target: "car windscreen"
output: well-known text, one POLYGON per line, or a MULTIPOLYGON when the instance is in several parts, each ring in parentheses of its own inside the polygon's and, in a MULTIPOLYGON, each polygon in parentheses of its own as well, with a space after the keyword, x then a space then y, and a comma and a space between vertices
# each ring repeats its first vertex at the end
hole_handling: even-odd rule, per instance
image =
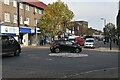
POLYGON ((94 40, 87 40, 84 42, 94 42, 94 40))

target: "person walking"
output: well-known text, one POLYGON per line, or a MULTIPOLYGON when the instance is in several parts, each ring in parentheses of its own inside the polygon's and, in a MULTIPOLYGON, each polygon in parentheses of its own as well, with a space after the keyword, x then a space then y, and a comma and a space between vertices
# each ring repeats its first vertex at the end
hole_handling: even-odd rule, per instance
POLYGON ((105 37, 103 40, 103 41, 105 45, 105 37))

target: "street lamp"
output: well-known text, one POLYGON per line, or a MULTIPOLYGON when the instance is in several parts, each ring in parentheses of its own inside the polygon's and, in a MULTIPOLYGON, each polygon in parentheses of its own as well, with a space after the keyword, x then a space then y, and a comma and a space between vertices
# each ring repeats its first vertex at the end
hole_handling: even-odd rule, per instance
POLYGON ((20 35, 20 17, 19 19, 20 15, 19 5, 19 1, 17 1, 17 21, 19 30, 18 35, 18 42, 20 42, 22 41, 19 41, 20 35))
MULTIPOLYGON (((106 23, 106 19, 104 18, 102 18, 100 19, 104 21, 104 29, 105 37, 105 41, 106 43, 106 39, 107 35, 106 37, 106 32, 109 32, 109 30, 105 28, 106 23)), ((109 35, 110 41, 110 51, 112 48, 112 42, 111 35, 109 35)))
POLYGON ((105 18, 101 18, 102 21, 103 19, 104 29, 103 27, 104 31, 105 39, 104 37, 105 41, 104 39, 104 45, 106 41, 106 28, 105 27, 106 23, 106 19, 105 18))
POLYGON ((100 19, 104 21, 104 28, 106 24, 106 19, 104 18, 102 18, 100 19))

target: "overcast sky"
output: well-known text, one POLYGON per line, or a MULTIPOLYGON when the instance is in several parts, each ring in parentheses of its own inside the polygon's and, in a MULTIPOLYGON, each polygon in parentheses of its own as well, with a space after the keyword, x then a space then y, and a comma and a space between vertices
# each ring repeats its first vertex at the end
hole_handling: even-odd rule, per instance
MULTIPOLYGON (((60 0, 62 1, 66 4, 67 4, 70 10, 73 11, 74 15, 75 15, 73 19, 73 20, 78 21, 85 20, 83 21, 88 21, 89 28, 90 27, 91 27, 95 29, 102 30, 104 26, 103 24, 103 20, 99 19, 101 18, 105 18, 107 21, 108 24, 110 22, 116 25, 116 18, 118 11, 118 1, 120 0, 60 0)), ((52 3, 58 0, 42 0, 42 2, 46 3, 44 4, 52 3)))

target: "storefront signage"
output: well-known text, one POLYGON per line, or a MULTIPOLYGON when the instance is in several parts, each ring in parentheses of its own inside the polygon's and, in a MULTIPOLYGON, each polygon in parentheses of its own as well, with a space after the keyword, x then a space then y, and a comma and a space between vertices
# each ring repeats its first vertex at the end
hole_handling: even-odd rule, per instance
POLYGON ((10 33, 19 34, 19 28, 17 27, 5 26, 1 26, 1 33, 10 33))

